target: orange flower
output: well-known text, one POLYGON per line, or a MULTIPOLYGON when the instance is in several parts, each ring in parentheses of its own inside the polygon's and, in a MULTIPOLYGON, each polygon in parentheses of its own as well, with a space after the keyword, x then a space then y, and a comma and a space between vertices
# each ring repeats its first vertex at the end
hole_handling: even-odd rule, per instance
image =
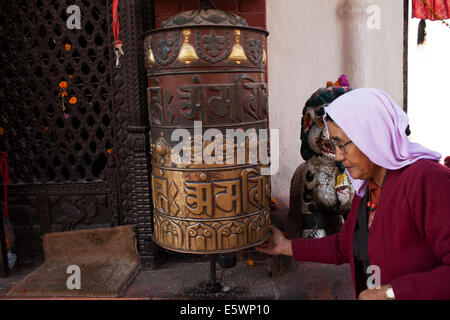
POLYGON ((340 82, 338 81, 337 80, 334 84, 334 86, 338 86, 336 87, 340 86, 340 82))
POLYGON ((77 98, 74 96, 70 98, 69 102, 72 104, 73 104, 77 103, 77 98))
POLYGON ((110 148, 108 149, 107 150, 108 153, 112 153, 112 149, 110 148))
POLYGON ((66 89, 68 85, 69 84, 65 81, 61 81, 59 84, 59 87, 63 89, 66 89))
POLYGON ((72 79, 73 76, 71 75, 69 75, 69 79, 72 79))
POLYGON ((69 44, 65 44, 65 49, 66 51, 70 51, 71 45, 69 44))
POLYGON ((252 267, 253 265, 254 267, 254 261, 252 259, 248 259, 248 265, 252 267))
POLYGON ((3 135, 4 133, 4 128, 2 127, 0 127, 0 135, 3 135))
POLYGON ((326 85, 326 87, 328 87, 333 86, 333 82, 332 81, 328 81, 326 85))
POLYGON ((68 95, 67 91, 64 90, 61 94, 62 98, 63 97, 69 96, 68 95))

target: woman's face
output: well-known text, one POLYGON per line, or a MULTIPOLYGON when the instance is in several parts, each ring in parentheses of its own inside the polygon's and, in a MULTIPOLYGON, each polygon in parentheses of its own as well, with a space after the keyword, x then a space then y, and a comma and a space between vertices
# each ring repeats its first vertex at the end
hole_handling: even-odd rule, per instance
MULTIPOLYGON (((361 152, 354 143, 350 143, 344 147, 345 151, 338 147, 337 146, 335 151, 336 157, 335 161, 341 161, 344 166, 352 178, 366 180, 373 177, 378 167, 373 163, 369 159, 366 155, 361 152)), ((344 145, 346 143, 350 140, 343 130, 332 121, 328 121, 328 130, 330 138, 336 143, 340 145, 344 145)))

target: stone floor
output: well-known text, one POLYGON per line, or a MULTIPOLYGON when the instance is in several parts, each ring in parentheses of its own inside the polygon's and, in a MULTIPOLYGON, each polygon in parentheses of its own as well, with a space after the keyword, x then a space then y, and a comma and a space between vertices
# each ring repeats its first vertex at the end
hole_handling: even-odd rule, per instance
MULTIPOLYGON (((224 269, 216 265, 216 279, 221 285, 220 290, 215 293, 207 290, 207 284, 210 273, 210 264, 208 259, 168 259, 156 269, 142 269, 128 287, 121 299, 262 299, 286 299, 290 300, 311 299, 327 300, 332 299, 354 299, 349 265, 334 266, 314 263, 296 262, 290 257, 278 257, 278 260, 252 250, 239 254, 236 266, 229 269, 224 269), (255 262, 253 266, 248 264, 249 259, 255 262), (273 270, 283 272, 276 274, 273 270)), ((8 278, 0 278, 0 299, 6 299, 5 294, 14 284, 18 282, 34 269, 37 265, 20 266, 14 268, 8 278)))
MULTIPOLYGON (((216 277, 222 289, 215 293, 211 293, 206 285, 210 275, 210 264, 208 256, 166 252, 161 255, 162 261, 156 269, 145 268, 140 270, 135 278, 124 292, 122 299, 270 299, 293 300, 354 300, 353 284, 351 278, 350 268, 348 264, 338 266, 294 261, 292 257, 280 256, 275 258, 258 252, 253 249, 247 249, 238 253, 236 266, 225 270, 216 264, 216 277), (253 266, 248 265, 249 260, 254 262, 253 266)), ((35 269, 40 263, 33 258, 15 267, 8 278, 0 278, 0 299, 5 299, 6 292, 14 285, 35 269)), ((290 220, 286 214, 279 214, 273 216, 272 221, 276 226, 290 234, 290 238, 298 237, 295 221, 290 220)))

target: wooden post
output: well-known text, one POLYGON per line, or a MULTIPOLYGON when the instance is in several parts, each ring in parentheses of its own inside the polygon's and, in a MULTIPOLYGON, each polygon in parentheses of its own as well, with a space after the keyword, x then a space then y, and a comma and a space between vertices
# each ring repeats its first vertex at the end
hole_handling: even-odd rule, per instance
POLYGON ((408 37, 409 15, 409 0, 404 0, 404 10, 403 23, 404 27, 403 32, 403 110, 407 113, 408 84, 408 37))
MULTIPOLYGON (((8 276, 8 272, 9 270, 7 254, 6 249, 6 242, 4 228, 3 217, 3 213, 0 213, 0 277, 5 278, 8 276)), ((1 203, 1 208, 3 205, 3 203, 1 203)))

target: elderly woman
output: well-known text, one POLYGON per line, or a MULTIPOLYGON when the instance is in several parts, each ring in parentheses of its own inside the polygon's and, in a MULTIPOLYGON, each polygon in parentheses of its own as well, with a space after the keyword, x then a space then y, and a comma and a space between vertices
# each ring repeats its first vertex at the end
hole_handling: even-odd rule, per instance
POLYGON ((281 254, 293 256, 295 260, 334 264, 350 263, 355 292, 357 299, 450 299, 450 170, 438 162, 441 155, 408 140, 405 131, 408 125, 408 117, 385 92, 377 89, 356 89, 345 94, 333 101, 325 110, 325 123, 336 152, 336 160, 341 161, 350 177, 356 192, 349 215, 340 233, 320 239, 286 239, 280 230, 271 226, 271 235, 268 240, 255 248, 260 252, 277 255, 281 254), (370 285, 378 276, 380 285, 374 288, 370 285))

